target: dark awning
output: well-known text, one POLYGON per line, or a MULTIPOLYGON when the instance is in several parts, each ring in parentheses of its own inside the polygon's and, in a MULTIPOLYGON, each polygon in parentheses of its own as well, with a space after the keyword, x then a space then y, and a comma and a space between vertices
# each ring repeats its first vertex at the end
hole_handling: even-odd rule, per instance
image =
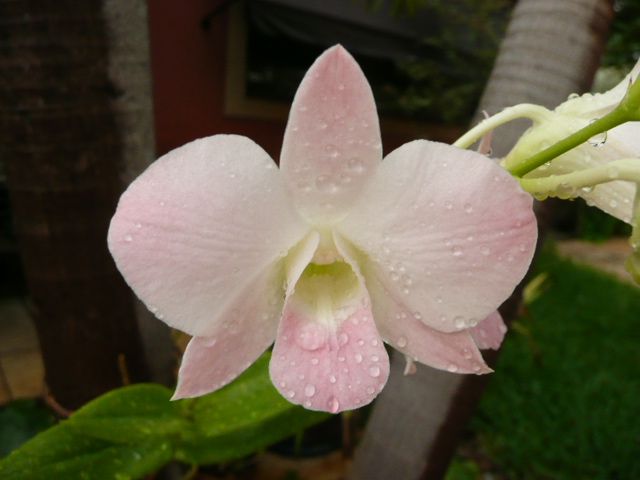
POLYGON ((251 22, 264 33, 285 36, 294 40, 324 47, 340 43, 353 53, 367 56, 397 60, 415 58, 424 53, 424 47, 421 40, 435 31, 435 20, 426 10, 413 15, 394 16, 390 11, 390 2, 385 2, 379 9, 371 10, 364 3, 351 0, 250 0, 249 7, 251 22))

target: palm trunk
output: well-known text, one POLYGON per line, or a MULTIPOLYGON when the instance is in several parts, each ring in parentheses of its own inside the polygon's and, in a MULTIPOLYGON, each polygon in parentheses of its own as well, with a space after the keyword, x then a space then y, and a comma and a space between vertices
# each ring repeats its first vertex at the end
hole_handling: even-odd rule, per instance
MULTIPOLYGON (((125 161, 131 154, 149 143, 144 134, 138 136, 126 121, 145 102, 131 105, 125 83, 114 77, 113 58, 114 46, 118 46, 118 32, 109 29, 109 6, 101 0, 60 0, 53 2, 41 0, 0 0, 1 49, 0 66, 3 74, 0 78, 0 153, 5 163, 12 210, 44 360, 48 387, 62 405, 73 408, 105 391, 128 382, 147 378, 141 341, 137 325, 134 300, 115 267, 106 247, 106 235, 109 221, 122 188, 122 172, 128 171, 125 161)), ((120 74, 126 76, 127 67, 121 64, 120 74)))
MULTIPOLYGON (((387 386, 376 403, 363 440, 357 450, 349 478, 353 480, 385 480, 391 478, 407 480, 441 478, 445 475, 464 427, 474 410, 488 377, 458 376, 421 366, 415 376, 403 377, 404 358, 396 354, 392 361, 392 372, 387 386)), ((600 59, 613 12, 611 0, 520 0, 514 10, 494 68, 479 107, 477 119, 483 110, 493 114, 507 106, 525 102, 531 102, 553 107, 566 98, 568 94, 585 90, 590 84, 600 59)), ((494 137, 494 154, 503 155, 515 142, 526 125, 517 124, 499 129, 494 137)), ((520 287, 500 309, 507 322, 515 317, 520 298, 520 287)), ((496 355, 485 355, 491 364, 496 355)))

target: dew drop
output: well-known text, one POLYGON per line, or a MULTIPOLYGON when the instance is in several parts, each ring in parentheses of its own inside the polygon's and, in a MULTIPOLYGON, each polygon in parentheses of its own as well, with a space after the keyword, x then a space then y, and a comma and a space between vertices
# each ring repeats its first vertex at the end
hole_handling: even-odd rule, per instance
POLYGON ((376 378, 380 376, 381 372, 381 371, 380 367, 373 365, 375 366, 371 366, 368 371, 370 376, 376 378))
POLYGON ((335 376, 334 375, 330 375, 329 378, 329 382, 333 384, 335 384, 337 380, 335 376))
POLYGON ((309 384, 305 386, 304 392, 305 396, 310 397, 314 396, 316 391, 315 385, 309 384))
POLYGON ((453 373, 458 371, 458 366, 454 364, 449 364, 447 368, 448 371, 453 373))
POLYGON ((125 242, 132 242, 133 238, 131 235, 126 235, 124 238, 125 242))
POLYGON ((290 390, 287 392, 287 396, 290 398, 294 398, 295 396, 295 392, 292 390, 290 390))
POLYGON ((464 210, 467 214, 471 214, 473 211, 473 206, 470 204, 468 203, 463 206, 464 210))
POLYGON ((421 320, 422 318, 422 316, 420 312, 414 312, 414 314, 413 315, 416 320, 421 320))
POLYGON ((311 364, 314 365, 318 365, 319 363, 319 359, 317 358, 312 358, 311 360, 311 364))
POLYGON ((355 157, 348 159, 347 164, 348 170, 354 174, 360 174, 364 172, 365 168, 364 164, 362 160, 356 157, 355 157))
POLYGON ((330 177, 326 175, 321 175, 316 178, 315 184, 318 190, 322 192, 329 193, 335 193, 338 191, 338 187, 334 181, 330 177))
POLYGON ((341 333, 338 338, 340 345, 344 345, 348 343, 349 339, 349 337, 347 333, 341 333))
POLYGON ((463 251, 461 247, 459 246, 455 246, 452 248, 452 252, 453 256, 458 257, 462 256, 463 255, 463 251))
POLYGON ((338 400, 334 397, 330 397, 328 401, 328 407, 330 412, 333 413, 337 413, 339 409, 340 406, 338 400))
POLYGON ((459 329, 463 329, 466 325, 465 319, 464 318, 460 316, 457 316, 453 318, 455 328, 459 329))
POLYGON ((372 387, 367 387, 366 392, 368 393, 366 394, 372 395, 375 391, 376 390, 372 387))
MULTIPOLYGON (((607 140, 607 132, 605 131, 595 135, 588 140, 588 143, 592 146, 598 148, 604 146, 607 140)), ((589 124, 593 123, 598 120, 597 119, 593 119, 589 124)))
POLYGON ((357 343, 359 346, 363 346, 365 342, 364 341, 363 339, 359 339, 357 342, 357 343))
POLYGON ((371 361, 376 362, 378 362, 379 361, 379 357, 376 355, 372 355, 371 357, 371 361))
POLYGON ((357 364, 361 363, 363 359, 363 357, 362 355, 358 353, 357 355, 356 353, 354 357, 357 364))
POLYGON ((376 345, 377 347, 379 343, 377 339, 372 339, 371 341, 371 345, 375 347, 376 345))
POLYGON ((616 208, 618 206, 618 202, 616 200, 612 199, 611 199, 609 203, 609 206, 612 208, 616 208))
POLYGON ((397 341, 397 345, 401 348, 403 348, 407 346, 408 342, 407 338, 403 336, 400 336, 397 341))

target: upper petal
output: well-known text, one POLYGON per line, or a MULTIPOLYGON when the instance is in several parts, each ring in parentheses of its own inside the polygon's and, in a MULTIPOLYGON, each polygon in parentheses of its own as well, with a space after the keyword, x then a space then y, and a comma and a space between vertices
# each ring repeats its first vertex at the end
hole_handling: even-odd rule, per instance
POLYGON ((133 290, 156 316, 172 326, 198 336, 207 336, 215 331, 221 314, 245 288, 306 234, 308 228, 292 209, 277 168, 266 152, 248 138, 232 135, 217 135, 189 143, 161 157, 130 185, 121 198, 110 226, 108 238, 109 247, 119 269, 133 290))
POLYGON ((369 257, 363 268, 364 277, 374 277, 426 324, 438 330, 448 332, 469 328, 490 314, 508 297, 527 270, 533 255, 537 234, 536 220, 532 210, 532 199, 508 173, 484 156, 447 145, 424 141, 415 141, 401 147, 389 155, 351 213, 339 226, 340 233, 369 257))
POLYGON ((318 223, 329 222, 344 215, 375 170, 382 158, 382 152, 379 123, 372 91, 359 66, 347 51, 339 45, 326 50, 310 68, 302 81, 293 101, 283 143, 280 165, 290 191, 297 207, 304 216, 318 223))

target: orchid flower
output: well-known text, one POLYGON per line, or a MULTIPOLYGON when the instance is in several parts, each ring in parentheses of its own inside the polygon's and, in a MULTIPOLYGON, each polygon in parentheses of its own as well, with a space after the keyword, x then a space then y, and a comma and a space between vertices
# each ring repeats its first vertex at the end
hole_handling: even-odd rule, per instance
POLYGON ((121 197, 107 236, 111 252, 127 283, 160 320, 193 336, 183 357, 174 399, 198 396, 219 389, 233 380, 275 342, 270 362, 270 376, 276 388, 290 401, 310 409, 337 412, 371 403, 384 386, 390 370, 385 342, 417 362, 456 373, 490 373, 479 348, 497 348, 506 329, 496 309, 522 279, 532 259, 537 233, 531 198, 509 174, 484 155, 421 139, 404 145, 382 159, 380 128, 372 91, 355 60, 339 45, 324 52, 307 72, 294 99, 284 137, 279 168, 264 150, 247 138, 235 135, 218 135, 193 141, 161 157, 130 185, 121 197))
MULTIPOLYGON (((630 224, 633 218, 633 207, 637 181, 640 177, 640 150, 640 121, 631 121, 596 136, 525 175, 521 182, 525 189, 541 199, 551 196, 565 198, 582 197, 590 204, 630 224)), ((551 111, 536 105, 523 104, 508 108, 478 126, 455 143, 459 146, 467 146, 471 140, 489 129, 516 118, 525 117, 533 121, 532 127, 526 131, 501 163, 509 171, 515 171, 521 161, 547 148, 610 113, 621 103, 629 88, 640 72, 640 60, 628 75, 614 88, 604 93, 598 94, 571 95, 569 99, 551 111)))

